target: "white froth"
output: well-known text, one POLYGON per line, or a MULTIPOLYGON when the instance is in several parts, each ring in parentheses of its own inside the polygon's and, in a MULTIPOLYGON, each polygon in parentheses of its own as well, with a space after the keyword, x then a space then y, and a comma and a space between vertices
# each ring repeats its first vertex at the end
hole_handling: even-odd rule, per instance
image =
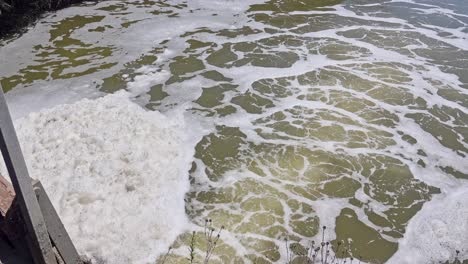
POLYGON ((466 233, 468 229, 468 185, 464 184, 457 189, 451 189, 449 194, 440 195, 424 205, 422 210, 411 220, 408 226, 404 237, 400 242, 400 250, 389 260, 388 264, 425 263, 441 263, 449 260, 453 261, 456 254, 456 250, 460 250, 459 259, 468 259, 468 251, 466 247, 468 244, 468 237, 466 233))
POLYGON ((53 107, 60 104, 69 104, 74 103, 82 99, 86 98, 90 99, 102 96, 103 93, 99 92, 89 85, 74 85, 73 81, 64 80, 56 83, 51 83, 46 86, 34 87, 23 87, 20 89, 14 89, 8 92, 6 96, 11 114, 13 119, 17 119, 25 116, 32 112, 36 112, 44 109, 53 107))
POLYGON ((170 73, 167 71, 158 72, 153 69, 149 67, 143 67, 136 71, 142 74, 135 77, 135 80, 127 84, 128 90, 133 94, 131 95, 137 96, 148 92, 151 86, 162 82, 166 80, 170 77, 170 73))
POLYGON ((183 117, 180 113, 170 117, 156 112, 147 111, 130 101, 127 93, 119 93, 94 100, 83 100, 71 105, 62 105, 35 113, 16 121, 17 131, 29 169, 30 175, 41 180, 80 253, 104 263, 154 263, 156 257, 167 249, 173 241, 187 226, 184 203, 184 196, 189 187, 187 172, 193 155, 193 146, 187 143, 183 131, 185 127, 183 117))

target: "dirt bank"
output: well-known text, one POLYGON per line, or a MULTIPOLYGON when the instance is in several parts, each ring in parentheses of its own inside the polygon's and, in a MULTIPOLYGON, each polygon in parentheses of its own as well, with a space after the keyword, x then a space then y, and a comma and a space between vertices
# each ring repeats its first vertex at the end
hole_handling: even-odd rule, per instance
POLYGON ((46 11, 56 10, 68 6, 82 0, 0 0, 0 38, 24 28, 36 20, 40 15, 46 11))

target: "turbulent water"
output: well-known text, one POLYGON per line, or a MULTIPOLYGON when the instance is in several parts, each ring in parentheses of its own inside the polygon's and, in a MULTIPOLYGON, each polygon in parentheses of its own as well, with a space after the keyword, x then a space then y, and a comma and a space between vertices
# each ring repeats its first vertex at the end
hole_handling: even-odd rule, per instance
MULTIPOLYGON (((307 247, 311 240, 321 241, 323 225, 327 226, 325 240, 350 242, 349 254, 368 263, 436 263, 454 259, 458 250, 460 259, 468 259, 468 72, 468 2, 463 0, 395 0, 391 1, 289 0, 280 1, 240 0, 162 0, 89 2, 47 15, 23 35, 2 40, 0 79, 16 119, 34 112, 87 98, 92 99, 125 89, 132 101, 149 110, 164 113, 183 112, 184 126, 175 127, 171 140, 183 129, 186 136, 197 140, 196 144, 187 144, 179 152, 194 154, 186 163, 190 170, 179 172, 181 186, 171 186, 176 190, 186 190, 184 227, 176 224, 168 231, 168 217, 154 216, 163 219, 164 228, 148 228, 147 234, 126 239, 124 234, 111 239, 102 238, 97 245, 84 240, 100 237, 95 231, 90 238, 76 230, 73 236, 82 254, 109 263, 148 263, 166 250, 151 244, 162 243, 161 237, 180 234, 166 263, 184 263, 191 230, 201 230, 207 218, 212 219, 215 227, 226 226, 212 260, 221 263, 286 263, 287 253, 284 238, 307 247), (138 247, 138 254, 122 256, 120 249, 138 247)), ((166 160, 172 152, 164 148, 157 152, 160 141, 147 140, 136 129, 134 136, 104 134, 102 141, 121 142, 121 137, 144 149, 141 159, 166 160)), ((151 218, 148 214, 164 205, 168 201, 158 196, 144 195, 132 203, 143 219, 151 218), (139 203, 143 199, 152 199, 157 208, 147 202, 139 203)), ((97 107, 77 104, 76 112, 88 120, 83 107, 90 107, 105 116, 109 102, 96 100, 97 107)), ((107 232, 131 232, 125 221, 131 219, 111 214, 116 228, 107 232)), ((99 118, 100 114, 79 129, 87 129, 97 122, 125 123, 127 118, 99 118)), ((141 114, 129 126, 145 129, 146 122, 141 114)), ((60 212, 70 227, 74 219, 62 204, 60 212)), ((134 192, 159 192, 157 186, 127 190, 134 192)), ((151 165, 143 165, 131 173, 147 172, 151 165)), ((151 177, 163 177, 156 173, 141 180, 152 185, 151 177)), ((152 227, 159 221, 143 221, 140 225, 152 227)), ((67 133, 65 121, 55 128, 67 133)), ((115 205, 111 202, 100 204, 108 209, 115 205)), ((57 180, 77 181, 64 175, 57 180)), ((74 192, 52 189, 52 193, 74 192)), ((86 201, 95 206, 97 200, 86 201)), ((76 168, 66 168, 76 174, 76 168)), ((180 207, 173 212, 179 216, 180 207)), ((67 184, 56 184, 68 189, 67 184)))

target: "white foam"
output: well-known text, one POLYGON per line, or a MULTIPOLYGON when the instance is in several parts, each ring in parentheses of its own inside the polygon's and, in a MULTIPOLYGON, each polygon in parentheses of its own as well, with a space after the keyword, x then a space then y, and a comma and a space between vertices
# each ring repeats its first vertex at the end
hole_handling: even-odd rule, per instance
POLYGON ((170 73, 168 71, 156 72, 149 67, 145 66, 136 71, 143 74, 135 77, 135 80, 127 84, 128 90, 135 96, 137 96, 148 92, 151 86, 162 82, 166 80, 170 77, 170 73))
POLYGON ((411 219, 404 237, 400 242, 400 248, 394 256, 389 260, 388 264, 423 263, 441 263, 448 260, 453 261, 456 254, 456 250, 460 250, 459 259, 468 259, 468 251, 466 247, 468 244, 468 237, 466 233, 468 229, 468 204, 467 200, 468 194, 468 184, 465 183, 456 189, 452 189, 449 193, 435 197, 432 201, 425 203, 422 210, 413 218, 411 219))
POLYGON ((169 117, 157 112, 147 111, 130 101, 127 94, 123 92, 94 100, 85 99, 74 104, 57 106, 51 109, 31 114, 24 118, 16 120, 17 131, 29 169, 31 176, 41 180, 80 253, 104 263, 153 263, 158 255, 166 251, 175 238, 187 227, 188 220, 185 214, 184 197, 189 187, 188 172, 194 147, 183 134, 185 123, 181 113, 174 113, 169 117))
POLYGON ((77 85, 72 82, 74 81, 58 81, 60 82, 50 84, 46 86, 31 87, 24 87, 20 89, 14 89, 8 92, 6 96, 10 111, 13 119, 17 119, 25 116, 33 112, 35 112, 62 104, 69 104, 74 103, 82 99, 86 98, 90 99, 102 96, 104 94, 87 84, 83 85, 77 85))

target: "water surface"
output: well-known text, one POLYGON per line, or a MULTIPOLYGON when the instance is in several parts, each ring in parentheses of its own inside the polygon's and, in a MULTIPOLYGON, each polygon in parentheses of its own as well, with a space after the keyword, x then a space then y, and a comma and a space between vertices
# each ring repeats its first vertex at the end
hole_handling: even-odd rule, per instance
MULTIPOLYGON (((47 15, 25 34, 2 42, 0 80, 10 99, 20 101, 15 117, 55 104, 72 102, 84 97, 95 97, 125 89, 131 93, 133 100, 148 109, 165 112, 182 107, 195 125, 203 127, 189 174, 191 187, 186 196, 186 212, 194 226, 203 226, 206 218, 212 219, 216 227, 225 226, 221 244, 215 253, 214 260, 224 263, 284 263, 286 259, 285 238, 307 245, 309 241, 321 239, 321 226, 327 225, 327 239, 333 241, 352 241, 349 254, 366 262, 379 263, 401 263, 413 253, 413 263, 437 262, 454 258, 456 248, 468 258, 468 247, 459 236, 450 233, 450 210, 446 219, 426 219, 441 241, 436 248, 413 247, 402 238, 410 239, 407 226, 423 207, 436 197, 443 199, 453 193, 468 190, 468 2, 459 0, 441 1, 430 0, 356 1, 325 0, 303 1, 244 1, 230 0, 158 1, 147 0, 90 2, 47 15)), ((188 233, 175 243, 176 248, 187 239, 188 233)), ((187 252, 182 246, 175 254, 183 255, 187 252)), ((182 257, 172 256, 171 261, 183 261, 182 257)), ((424 223, 414 222, 413 229, 424 223)))

